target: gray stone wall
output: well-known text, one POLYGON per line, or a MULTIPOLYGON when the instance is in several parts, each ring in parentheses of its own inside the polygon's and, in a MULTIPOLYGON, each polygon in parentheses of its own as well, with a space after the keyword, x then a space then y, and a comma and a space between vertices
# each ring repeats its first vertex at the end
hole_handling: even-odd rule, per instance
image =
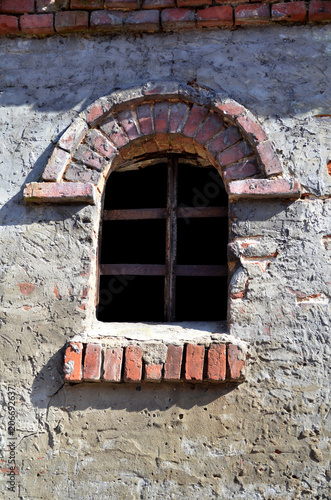
POLYGON ((3 498, 46 499, 56 498, 115 499, 197 498, 246 499, 328 498, 330 494, 330 426, 328 406, 330 371, 329 365, 330 297, 330 207, 331 179, 326 166, 331 159, 330 142, 331 105, 330 86, 330 27, 276 27, 176 34, 85 38, 80 36, 1 41, 1 98, 0 184, 1 252, 0 263, 1 411, 0 458, 3 462, 0 489, 3 498), (24 183, 38 180, 58 138, 77 114, 100 96, 153 80, 176 80, 186 82, 196 78, 197 82, 241 103, 255 114, 268 134, 278 153, 286 175, 299 179, 305 196, 297 201, 239 201, 231 205, 231 237, 236 241, 259 236, 274 255, 263 269, 242 257, 238 280, 249 281, 243 298, 232 299, 229 318, 231 336, 248 343, 248 381, 236 387, 170 384, 145 386, 102 384, 63 385, 63 348, 66 341, 82 333, 85 318, 84 299, 92 246, 91 233, 99 218, 95 206, 25 206, 21 200, 24 183), (15 493, 6 490, 10 455, 8 426, 12 387, 16 394, 15 458, 17 467, 15 493))

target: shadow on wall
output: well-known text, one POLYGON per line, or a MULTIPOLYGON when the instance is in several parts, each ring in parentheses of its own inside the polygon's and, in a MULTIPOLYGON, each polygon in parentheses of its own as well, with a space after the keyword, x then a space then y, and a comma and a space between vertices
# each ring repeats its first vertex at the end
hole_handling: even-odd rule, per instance
POLYGON ((32 386, 31 401, 33 405, 39 408, 48 408, 52 407, 59 408, 67 412, 82 411, 89 408, 100 410, 106 409, 123 410, 130 412, 137 412, 146 409, 152 411, 165 411, 172 407, 176 407, 187 410, 192 408, 205 406, 236 389, 237 384, 225 385, 206 383, 207 382, 196 384, 163 382, 159 383, 123 384, 106 383, 98 382, 71 384, 64 384, 63 365, 64 347, 50 358, 48 362, 40 371, 35 378, 32 386))

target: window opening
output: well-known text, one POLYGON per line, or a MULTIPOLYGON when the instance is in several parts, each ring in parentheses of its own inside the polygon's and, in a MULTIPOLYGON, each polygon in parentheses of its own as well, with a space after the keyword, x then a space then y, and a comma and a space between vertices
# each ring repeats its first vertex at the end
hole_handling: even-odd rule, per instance
POLYGON ((187 165, 187 158, 181 158, 177 155, 170 155, 166 163, 160 159, 160 164, 147 166, 139 170, 118 171, 111 174, 106 184, 103 216, 100 237, 100 283, 97 316, 100 321, 142 321, 157 322, 226 320, 227 292, 227 246, 228 232, 227 209, 227 195, 220 176, 214 168, 187 165))

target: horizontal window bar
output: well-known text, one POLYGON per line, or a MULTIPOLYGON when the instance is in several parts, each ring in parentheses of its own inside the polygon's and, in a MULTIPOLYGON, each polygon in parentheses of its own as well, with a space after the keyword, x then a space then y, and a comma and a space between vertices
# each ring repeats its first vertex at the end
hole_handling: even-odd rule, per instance
MULTIPOLYGON (((165 276, 165 265, 153 264, 101 264, 101 275, 122 275, 165 276)), ((176 265, 175 270, 177 276, 227 276, 227 266, 223 265, 176 265)))
MULTIPOLYGON (((144 209, 133 209, 111 210, 104 210, 103 215, 103 220, 132 220, 155 219, 165 219, 167 215, 167 212, 165 208, 148 208, 144 209)), ((177 210, 177 217, 182 218, 227 217, 228 213, 227 207, 179 207, 177 210)))

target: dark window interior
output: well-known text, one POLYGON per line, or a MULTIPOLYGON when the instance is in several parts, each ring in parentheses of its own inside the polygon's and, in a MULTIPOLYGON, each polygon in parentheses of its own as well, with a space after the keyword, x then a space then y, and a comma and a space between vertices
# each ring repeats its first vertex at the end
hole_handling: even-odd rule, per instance
POLYGON ((227 296, 227 242, 228 238, 227 195, 220 176, 214 168, 198 167, 182 164, 177 155, 171 155, 168 162, 150 166, 141 169, 112 173, 107 181, 104 204, 104 214, 100 235, 100 275, 99 304, 97 308, 97 319, 106 322, 122 322, 205 321, 226 320, 227 296), (170 198, 176 198, 177 209, 172 220, 176 229, 169 232, 167 220, 171 204, 170 198), (167 240, 176 256, 173 268, 168 267, 166 244, 167 240), (176 175, 177 181, 167 195, 167 183, 170 176, 176 175), (175 292, 169 299, 165 291, 170 279, 175 292), (172 300, 172 313, 167 317, 165 303, 172 300), (189 207, 199 207, 199 215, 191 211, 189 207), (138 209, 164 209, 144 212, 138 209))

